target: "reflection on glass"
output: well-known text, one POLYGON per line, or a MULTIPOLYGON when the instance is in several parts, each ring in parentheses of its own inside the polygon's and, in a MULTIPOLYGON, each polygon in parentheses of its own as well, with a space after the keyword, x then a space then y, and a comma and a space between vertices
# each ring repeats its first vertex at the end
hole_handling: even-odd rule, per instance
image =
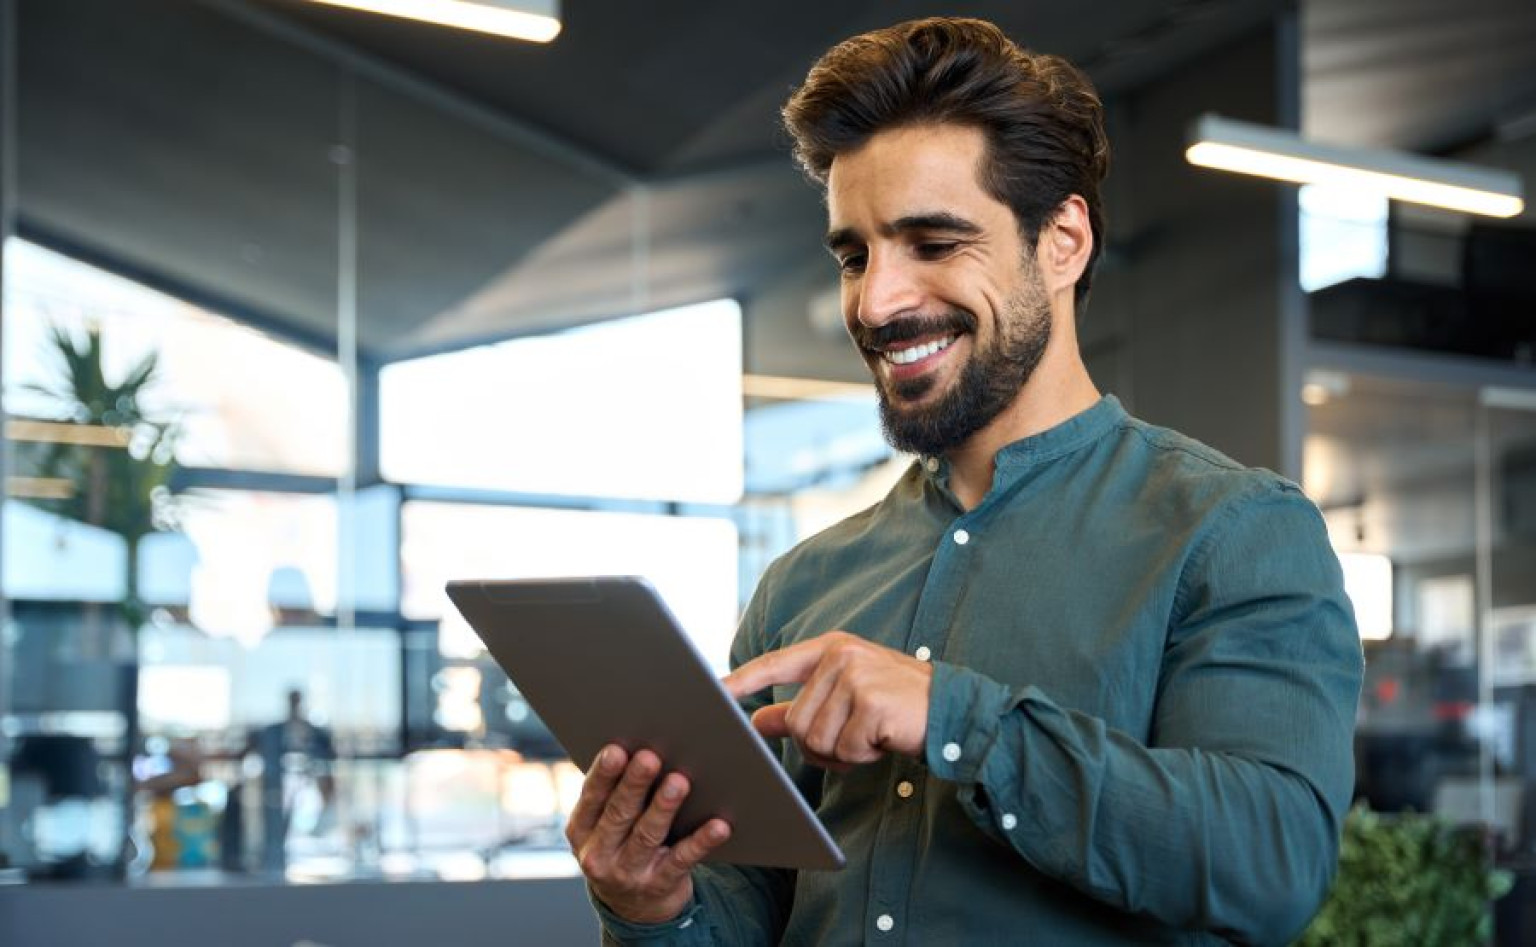
POLYGON ((383 471, 389 480, 535 493, 730 503, 742 493, 741 310, 733 300, 723 300, 574 330, 388 365, 381 374, 383 471))

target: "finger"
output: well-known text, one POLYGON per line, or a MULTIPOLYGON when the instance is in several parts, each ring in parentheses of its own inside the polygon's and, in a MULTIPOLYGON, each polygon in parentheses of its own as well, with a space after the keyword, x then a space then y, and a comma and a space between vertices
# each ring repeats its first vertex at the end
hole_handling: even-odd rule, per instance
POLYGON ((812 753, 825 758, 844 759, 838 751, 853 708, 853 695, 844 687, 832 693, 815 708, 814 717, 808 713, 803 724, 797 724, 792 709, 790 722, 791 730, 799 730, 799 742, 812 753))
POLYGON ((671 849, 657 867, 655 877, 659 887, 665 888, 678 884, 697 864, 730 838, 731 826, 722 819, 714 818, 693 833, 680 841, 671 849))
POLYGON ((677 812, 690 787, 687 778, 674 772, 664 778, 649 804, 632 828, 628 838, 618 852, 617 862, 621 870, 639 873, 647 869, 656 861, 658 854, 664 847, 677 812))
POLYGON ((659 757, 652 751, 640 750, 634 754, 614 790, 610 794, 587 842, 601 854, 610 854, 617 851, 627 839, 635 822, 643 812, 650 789, 660 771, 661 765, 659 757))
POLYGON ((568 820, 566 834, 573 849, 580 849, 595 826, 616 784, 626 768, 628 756, 622 747, 615 745, 607 745, 599 752, 588 771, 580 794, 568 820))
POLYGON ((802 747, 801 752, 806 763, 811 766, 830 771, 841 773, 846 773, 853 768, 852 764, 834 758, 820 756, 802 747))
POLYGON ((782 702, 761 708, 753 714, 751 721, 757 732, 767 739, 783 739, 790 735, 787 717, 792 706, 792 702, 782 702))
POLYGON ((831 694, 827 677, 837 677, 825 673, 826 665, 824 661, 821 668, 815 673, 793 700, 789 702, 789 708, 784 720, 792 739, 803 745, 812 724, 819 714, 825 701, 831 694))
MULTIPOLYGON (((781 703, 762 708, 752 716, 752 724, 766 739, 782 739, 790 736, 786 719, 790 703, 781 703)), ((844 773, 852 767, 847 764, 816 754, 803 746, 798 746, 799 751, 809 765, 844 773)))
POLYGON ((773 685, 804 682, 819 663, 826 649, 837 641, 834 632, 778 650, 768 652, 743 664, 721 680, 731 695, 738 699, 773 685))
POLYGON ((841 725, 831 753, 837 760, 850 764, 863 764, 878 761, 886 752, 879 744, 879 732, 872 715, 867 712, 860 713, 856 702, 850 701, 845 719, 841 725))

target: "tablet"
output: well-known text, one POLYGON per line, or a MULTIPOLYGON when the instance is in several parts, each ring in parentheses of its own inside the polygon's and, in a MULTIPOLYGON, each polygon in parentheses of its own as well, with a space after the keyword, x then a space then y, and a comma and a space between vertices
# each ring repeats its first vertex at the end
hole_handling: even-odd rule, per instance
POLYGON ((447 594, 530 705, 577 764, 586 767, 604 745, 615 742, 631 752, 647 747, 658 754, 667 770, 686 774, 692 787, 674 822, 673 842, 718 816, 732 825, 732 837, 711 854, 710 861, 798 869, 838 869, 845 859, 774 756, 648 582, 638 577, 589 577, 564 579, 452 581, 447 594))

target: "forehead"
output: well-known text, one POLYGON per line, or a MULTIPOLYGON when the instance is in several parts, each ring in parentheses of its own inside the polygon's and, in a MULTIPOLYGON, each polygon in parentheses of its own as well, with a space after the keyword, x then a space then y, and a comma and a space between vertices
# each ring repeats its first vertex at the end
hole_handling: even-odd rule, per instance
POLYGON ((915 213, 951 212, 973 219, 1011 211, 992 197, 980 186, 978 173, 986 148, 986 138, 979 129, 957 125, 924 125, 902 127, 879 132, 857 149, 834 158, 827 179, 827 202, 830 226, 866 230, 915 213))

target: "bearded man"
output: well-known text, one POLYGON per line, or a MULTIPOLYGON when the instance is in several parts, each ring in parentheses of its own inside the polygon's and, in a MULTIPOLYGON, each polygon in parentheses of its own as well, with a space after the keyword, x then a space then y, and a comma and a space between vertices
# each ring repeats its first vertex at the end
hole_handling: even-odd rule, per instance
POLYGON ((768 568, 740 625, 726 682, 764 736, 779 742, 785 767, 849 859, 843 872, 802 872, 700 863, 731 831, 719 818, 669 846, 668 828, 689 786, 652 752, 607 747, 592 765, 568 831, 611 944, 1014 944, 1285 943, 1307 924, 1330 886, 1353 779, 1351 736, 1362 671, 1361 644, 1320 515, 1294 484, 1133 416, 1097 389, 1081 361, 1075 328, 1104 239, 1099 190, 1109 162, 1100 101, 1086 79, 1063 59, 1024 51, 987 22, 933 18, 850 38, 824 55, 783 110, 800 162, 824 190, 847 330, 874 377, 888 439, 919 457, 883 501, 798 546, 768 568))

